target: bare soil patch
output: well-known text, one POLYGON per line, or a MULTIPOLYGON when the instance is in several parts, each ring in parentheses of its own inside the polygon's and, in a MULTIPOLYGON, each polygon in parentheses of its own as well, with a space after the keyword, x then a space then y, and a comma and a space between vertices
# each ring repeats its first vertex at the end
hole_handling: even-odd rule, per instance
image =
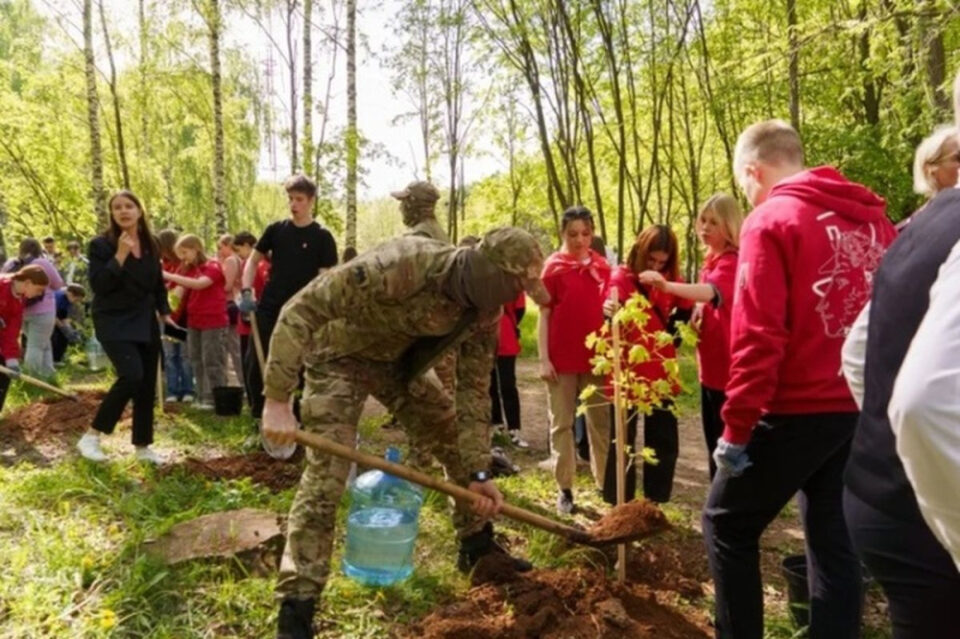
MULTIPOLYGON (((14 463, 18 461, 28 461, 40 464, 50 463, 69 452, 81 434, 89 428, 105 393, 101 391, 79 391, 78 402, 60 397, 44 398, 10 412, 0 423, 0 463, 14 463)), ((129 409, 123 415, 123 420, 129 419, 129 409)))
POLYGON ((263 485, 276 493, 296 485, 299 481, 302 469, 304 454, 302 448, 298 447, 297 452, 288 460, 278 460, 262 451, 245 454, 203 459, 189 458, 182 462, 164 467, 161 472, 167 474, 177 469, 183 469, 189 473, 200 475, 212 480, 225 480, 249 477, 253 482, 263 485))
POLYGON ((469 590, 463 599, 438 609, 420 621, 402 630, 399 636, 426 639, 518 639, 530 637, 557 639, 566 637, 704 639, 710 636, 708 626, 699 613, 682 611, 660 600, 658 593, 641 583, 619 584, 607 578, 602 570, 592 569, 537 570, 521 574, 514 573, 509 565, 495 557, 479 561, 473 576, 474 587, 469 590))

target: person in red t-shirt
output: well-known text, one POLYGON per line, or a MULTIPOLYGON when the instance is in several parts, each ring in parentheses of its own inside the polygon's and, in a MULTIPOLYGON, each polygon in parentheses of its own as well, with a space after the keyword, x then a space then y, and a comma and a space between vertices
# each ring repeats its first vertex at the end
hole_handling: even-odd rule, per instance
MULTIPOLYGON (((657 346, 655 334, 664 330, 674 335, 676 322, 689 319, 694 303, 643 283, 637 276, 641 273, 654 274, 665 282, 682 282, 679 272, 679 254, 676 236, 667 225, 655 225, 643 230, 637 237, 627 257, 626 264, 614 270, 605 296, 609 301, 612 290, 616 288, 621 304, 634 294, 645 296, 651 305, 648 321, 644 327, 629 329, 624 336, 624 348, 627 353, 634 344, 643 344, 652 355, 648 361, 629 365, 636 376, 651 383, 668 378, 663 361, 676 359, 676 348, 673 342, 657 346)), ((644 444, 655 451, 657 464, 643 464, 643 493, 646 498, 660 503, 669 502, 679 449, 678 421, 672 410, 672 400, 668 398, 644 417, 644 444)), ((609 453, 605 470, 604 497, 608 503, 616 503, 616 456, 609 453)), ((638 412, 634 410, 628 413, 627 430, 627 445, 632 447, 636 439, 638 412)), ((630 464, 626 478, 626 498, 629 502, 635 495, 636 477, 635 464, 630 464)), ((605 305, 606 312, 612 311, 612 302, 605 305)), ((680 388, 676 385, 671 391, 679 394, 680 388)))
MULTIPOLYGON (((256 380, 260 380, 260 373, 256 355, 251 348, 250 344, 252 331, 249 314, 240 313, 239 320, 236 325, 236 332, 239 337, 242 366, 244 373, 244 384, 248 403, 252 410, 254 406, 254 401, 251 390, 256 387, 251 380, 256 375, 256 380)), ((248 231, 243 231, 234 236, 234 249, 241 260, 241 274, 246 262, 256 245, 258 238, 248 231)), ((259 300, 269 278, 270 268, 269 256, 265 256, 258 264, 252 288, 255 295, 259 300)))
POLYGON ((743 213, 736 199, 728 194, 720 193, 714 195, 704 204, 697 218, 697 230, 707 250, 698 285, 667 281, 659 272, 640 273, 639 280, 677 297, 699 302, 692 325, 700 334, 697 350, 701 391, 701 406, 702 424, 707 447, 710 478, 714 478, 717 468, 712 454, 723 431, 721 412, 726 398, 724 390, 729 376, 731 312, 733 301, 740 231, 743 213))
POLYGON ((189 290, 186 303, 189 354, 196 376, 199 401, 196 407, 209 410, 213 407, 213 388, 226 385, 226 334, 230 327, 226 307, 225 278, 219 262, 206 258, 202 241, 195 235, 188 234, 181 237, 176 244, 176 253, 181 261, 181 274, 164 272, 163 278, 189 290))
MULTIPOLYGON (((185 344, 181 336, 163 335, 162 342, 163 368, 166 386, 165 402, 170 403, 180 401, 187 403, 194 402, 195 396, 194 375, 185 344)), ((172 229, 162 229, 157 235, 161 256, 161 265, 164 272, 177 273, 181 263, 176 254, 175 247, 180 234, 172 229)), ((186 320, 185 305, 185 290, 172 282, 166 280, 165 285, 169 292, 168 297, 171 308, 171 317, 179 326, 183 326, 186 320)))
POLYGON ((492 405, 492 416, 491 423, 495 426, 502 426, 505 419, 508 434, 513 444, 520 448, 528 448, 530 444, 520 437, 521 421, 519 395, 516 383, 516 358, 521 351, 519 324, 525 312, 526 296, 522 291, 514 301, 504 305, 499 326, 499 337, 496 364, 491 373, 490 393, 492 405))
MULTIPOLYGON (((560 490, 556 507, 560 514, 570 514, 573 509, 572 487, 576 468, 573 428, 579 392, 588 385, 602 386, 603 378, 592 373, 591 354, 585 343, 587 335, 599 329, 603 323, 603 294, 611 270, 604 257, 590 249, 594 228, 592 213, 584 207, 572 207, 563 213, 561 230, 563 241, 561 250, 551 255, 545 263, 542 280, 551 298, 550 303, 540 309, 538 344, 541 378, 547 382, 550 405, 551 433, 555 476, 560 490)), ((603 401, 595 400, 587 405, 587 431, 591 454, 591 468, 598 489, 602 487, 609 442, 609 412, 603 401)))
POLYGON ((20 370, 20 334, 26 300, 42 297, 49 283, 49 275, 38 265, 28 265, 19 269, 16 273, 0 275, 0 362, 11 371, 11 375, 0 374, 0 410, 2 410, 10 383, 11 377, 18 377, 20 370))

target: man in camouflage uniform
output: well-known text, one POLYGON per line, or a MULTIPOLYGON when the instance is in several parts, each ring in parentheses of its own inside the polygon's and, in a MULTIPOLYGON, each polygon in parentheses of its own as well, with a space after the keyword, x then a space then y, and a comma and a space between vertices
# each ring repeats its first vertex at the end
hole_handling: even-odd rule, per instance
POLYGON ((403 222, 408 229, 404 234, 425 237, 449 244, 451 240, 436 218, 435 213, 436 203, 440 197, 439 191, 432 183, 424 181, 414 181, 401 191, 392 192, 391 196, 400 201, 400 206, 403 222))
MULTIPOLYGON (((490 449, 488 383, 495 352, 501 304, 516 297, 522 287, 540 304, 550 299, 538 277, 544 260, 535 239, 523 230, 507 228, 490 231, 476 248, 456 248, 425 238, 410 236, 393 239, 316 278, 285 305, 272 338, 265 379, 264 435, 279 445, 291 442, 297 426, 288 399, 296 387, 301 363, 306 365, 306 386, 301 403, 303 428, 347 445, 354 445, 357 424, 365 398, 371 394, 395 414, 412 439, 427 441, 450 479, 484 496, 471 510, 458 503, 453 518, 460 542, 459 569, 468 570, 484 553, 505 551, 495 544, 489 518, 498 511, 503 498, 489 477, 490 449), (449 348, 458 352, 456 408, 430 367, 449 348)), ((348 461, 307 450, 307 463, 290 513, 277 590, 282 599, 278 638, 312 637, 312 619, 315 603, 328 575, 335 516, 350 465, 348 461)), ((529 569, 529 562, 514 560, 518 569, 529 569)))

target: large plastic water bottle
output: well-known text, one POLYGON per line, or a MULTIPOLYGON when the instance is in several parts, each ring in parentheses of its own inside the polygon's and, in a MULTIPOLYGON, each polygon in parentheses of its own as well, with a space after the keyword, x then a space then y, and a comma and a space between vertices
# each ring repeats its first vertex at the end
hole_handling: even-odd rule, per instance
MULTIPOLYGON (((421 488, 409 482, 378 470, 371 470, 357 477, 350 487, 351 505, 347 524, 346 549, 342 567, 346 575, 363 584, 380 586, 392 584, 407 578, 413 571, 412 556, 418 529, 418 518, 423 499, 421 488)), ((395 447, 389 447, 385 456, 388 461, 399 463, 401 454, 395 447)))
POLYGON ((102 346, 95 335, 91 335, 87 340, 85 347, 88 362, 88 366, 91 371, 100 371, 107 367, 107 358, 102 346))

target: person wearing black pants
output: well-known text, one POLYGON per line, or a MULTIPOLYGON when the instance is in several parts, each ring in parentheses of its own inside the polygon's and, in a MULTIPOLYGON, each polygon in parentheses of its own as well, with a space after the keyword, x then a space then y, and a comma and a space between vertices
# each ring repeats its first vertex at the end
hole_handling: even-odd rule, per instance
POLYGON ((516 356, 498 356, 494 368, 491 372, 490 394, 492 407, 491 423, 495 425, 506 424, 508 431, 517 433, 521 427, 519 394, 516 383, 516 356))
POLYGON ((109 200, 110 220, 108 231, 89 242, 89 275, 93 293, 92 314, 95 331, 117 374, 117 378, 104 398, 89 429, 76 445, 84 457, 93 461, 103 461, 107 459, 100 446, 100 435, 112 433, 128 402, 133 401, 133 442, 138 460, 159 464, 164 460, 150 448, 153 441, 153 409, 161 345, 158 318, 170 323, 170 312, 161 268, 159 245, 150 232, 140 200, 130 191, 119 191, 109 200))
POLYGON ((811 637, 826 638, 858 637, 861 582, 860 566, 844 525, 841 494, 843 472, 857 418, 857 413, 765 416, 754 430, 746 451, 752 464, 738 477, 722 469, 715 477, 704 509, 703 530, 716 588, 716 624, 719 638, 758 638, 763 636, 763 597, 759 561, 759 537, 796 493, 805 530, 811 596, 811 637))
POLYGON ((706 387, 701 384, 701 408, 702 426, 708 453, 709 474, 711 482, 717 473, 717 466, 713 456, 717 443, 723 432, 724 426, 721 416, 721 412, 727 396, 723 391, 706 387))
MULTIPOLYGON (((673 481, 679 450, 678 420, 670 409, 673 402, 667 402, 663 407, 654 409, 650 415, 644 417, 644 446, 653 449, 657 460, 657 464, 643 463, 643 494, 645 498, 658 503, 666 503, 671 499, 673 481)), ((615 429, 613 409, 611 405, 611 446, 606 465, 603 496, 606 503, 617 504, 616 479, 615 429)), ((625 501, 631 501, 636 496, 636 459, 628 461, 625 485, 625 501)), ((626 426, 626 445, 635 450, 638 414, 635 410, 628 415, 626 426)))

